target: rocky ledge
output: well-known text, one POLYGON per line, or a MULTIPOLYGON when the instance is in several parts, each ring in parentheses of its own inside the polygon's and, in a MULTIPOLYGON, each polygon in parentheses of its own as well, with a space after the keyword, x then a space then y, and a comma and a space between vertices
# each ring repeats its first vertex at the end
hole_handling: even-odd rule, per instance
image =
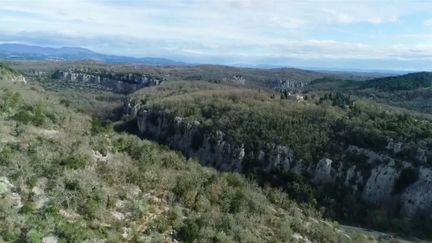
POLYGON ((51 76, 52 80, 53 79, 70 82, 84 82, 96 84, 100 85, 108 89, 108 90, 120 93, 130 93, 142 88, 152 86, 159 85, 163 82, 163 78, 148 74, 125 72, 126 73, 118 72, 111 72, 107 70, 78 69, 69 69, 67 70, 56 70, 51 76))

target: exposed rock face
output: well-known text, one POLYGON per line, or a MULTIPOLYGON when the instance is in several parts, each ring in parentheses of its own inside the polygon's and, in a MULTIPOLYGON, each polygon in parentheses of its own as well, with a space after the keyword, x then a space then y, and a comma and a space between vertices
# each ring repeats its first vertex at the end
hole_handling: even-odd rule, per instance
MULTIPOLYGON (((212 166, 222 170, 242 172, 247 152, 245 146, 241 144, 232 144, 222 131, 218 131, 208 134, 204 131, 206 129, 198 122, 189 122, 185 121, 181 118, 169 113, 148 111, 142 110, 137 117, 137 123, 139 131, 144 134, 163 141, 173 148, 180 150, 188 156, 197 158, 202 164, 212 166)), ((258 153, 249 155, 262 164, 264 170, 269 171, 278 168, 288 170, 296 166, 293 159, 292 151, 286 146, 278 146, 274 144, 264 144, 258 153), (266 162, 271 160, 271 164, 266 162)))
POLYGON ((232 83, 241 85, 245 85, 246 83, 246 79, 240 75, 235 75, 230 78, 223 78, 222 82, 232 83))
POLYGON ((275 86, 275 90, 280 91, 292 91, 297 92, 301 90, 306 84, 306 82, 299 81, 293 80, 276 80, 271 82, 273 86, 274 88, 275 86))
POLYGON ((40 178, 32 189, 32 190, 34 205, 36 209, 40 209, 44 207, 50 200, 49 199, 46 195, 45 192, 45 188, 48 180, 45 178, 40 178))
POLYGON ((331 175, 333 171, 332 169, 332 165, 333 161, 327 158, 322 158, 318 163, 315 168, 313 181, 314 183, 323 184, 331 183, 335 181, 335 177, 331 175))
POLYGON ((1 81, 5 81, 17 83, 22 83, 26 84, 27 82, 26 78, 20 74, 9 69, 5 68, 2 66, 0 66, 0 79, 1 81))
POLYGON ((149 135, 157 139, 166 141, 172 147, 181 150, 188 156, 198 158, 201 163, 205 165, 212 165, 219 169, 240 171, 244 153, 241 149, 235 149, 225 140, 223 132, 219 131, 212 136, 204 136, 199 123, 191 124, 193 123, 184 122, 182 118, 171 115, 173 114, 148 112, 144 110, 137 117, 137 122, 139 131, 147 135, 149 135))
POLYGON ((342 154, 343 161, 336 161, 329 158, 324 158, 314 163, 295 159, 292 151, 288 146, 273 144, 263 144, 253 150, 245 144, 236 143, 230 140, 223 131, 216 131, 208 129, 197 121, 188 121, 171 113, 160 111, 152 111, 142 110, 138 112, 128 108, 132 115, 136 114, 138 130, 143 134, 156 139, 184 153, 188 156, 196 158, 204 165, 208 165, 224 171, 246 172, 252 162, 254 169, 268 173, 276 170, 289 171, 301 175, 307 176, 311 182, 319 187, 326 184, 341 185, 348 189, 351 195, 371 206, 387 210, 395 214, 411 218, 415 217, 420 214, 427 217, 432 218, 432 169, 425 166, 419 166, 407 161, 402 161, 392 157, 395 150, 398 151, 403 145, 399 143, 394 143, 388 146, 387 150, 379 153, 371 150, 350 145, 342 154), (401 174, 406 168, 416 172, 416 177, 406 181, 401 174), (354 161, 350 162, 350 156, 354 155, 364 159, 361 163, 354 161), (398 184, 400 188, 396 190, 398 184))
POLYGON ((422 216, 426 216, 430 217, 432 210, 432 170, 428 168, 419 168, 419 176, 418 180, 406 188, 400 197, 401 202, 401 210, 403 214, 409 217, 422 216))
POLYGON ((404 145, 400 142, 395 142, 392 140, 391 139, 386 147, 386 149, 387 149, 393 152, 394 153, 399 153, 402 149, 402 145, 404 145))
POLYGON ((11 81, 19 83, 22 83, 27 84, 27 81, 25 77, 21 75, 17 75, 19 76, 14 76, 11 81))
POLYGON ((49 235, 51 236, 47 236, 42 239, 42 243, 57 243, 58 241, 58 237, 53 235, 49 235))
POLYGON ((53 73, 51 78, 63 81, 70 82, 81 82, 97 84, 102 86, 111 91, 121 93, 130 93, 144 87, 152 86, 161 84, 163 80, 159 77, 154 76, 149 74, 133 73, 128 73, 110 72, 106 70, 95 70, 83 68, 83 69, 58 70, 53 73))
POLYGON ((378 206, 387 205, 392 202, 392 193, 394 186, 395 182, 398 178, 399 174, 398 170, 394 167, 394 163, 390 163, 388 164, 383 164, 376 167, 371 170, 369 178, 367 180, 362 193, 362 198, 367 202, 373 205, 378 206))
POLYGON ((123 118, 129 120, 133 119, 137 116, 140 109, 140 104, 132 100, 129 100, 125 106, 123 108, 123 118))
MULTIPOLYGON (((273 144, 265 146, 268 148, 265 150, 260 150, 258 157, 258 161, 265 165, 267 165, 265 171, 269 172, 276 169, 290 170, 296 167, 301 167, 300 163, 295 162, 293 156, 293 151, 286 146, 282 146, 273 144)), ((301 169, 296 172, 301 173, 301 169)))

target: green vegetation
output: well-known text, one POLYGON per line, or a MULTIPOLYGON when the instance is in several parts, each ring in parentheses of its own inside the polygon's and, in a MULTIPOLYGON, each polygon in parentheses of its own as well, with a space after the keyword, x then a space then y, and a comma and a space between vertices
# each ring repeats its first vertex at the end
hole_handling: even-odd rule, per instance
MULTIPOLYGON (((307 101, 301 102, 271 98, 271 94, 250 89, 232 87, 228 88, 222 85, 197 83, 173 83, 151 88, 134 94, 135 100, 141 100, 145 109, 164 112, 173 113, 190 121, 199 121, 208 133, 217 130, 224 131, 234 144, 243 144, 250 151, 258 151, 263 144, 270 143, 286 145, 294 150, 295 157, 310 162, 316 161, 329 154, 332 148, 339 147, 338 151, 332 153, 338 153, 349 145, 356 145, 378 151, 382 151, 390 139, 414 143, 419 147, 427 147, 431 145, 432 129, 432 121, 428 119, 384 107, 368 101, 360 99, 354 101, 351 97, 338 93, 322 94, 309 94, 307 101)), ((415 160, 414 156, 406 159, 415 160)))
MULTIPOLYGON (((234 145, 244 145, 246 151, 253 152, 245 155, 245 176, 237 173, 221 172, 205 167, 164 146, 131 135, 114 132, 115 123, 106 120, 107 111, 116 113, 125 96, 100 91, 99 87, 82 84, 59 83, 49 78, 56 69, 70 67, 68 63, 14 63, 20 72, 27 74, 29 84, 12 81, 19 74, 9 68, 0 68, 4 78, 0 85, 0 170, 0 239, 9 242, 38 242, 51 235, 62 242, 105 241, 159 242, 176 240, 186 242, 289 242, 307 240, 314 242, 368 242, 374 239, 354 232, 348 236, 326 217, 349 219, 355 218, 374 226, 399 226, 401 231, 410 231, 413 225, 366 208, 354 201, 342 187, 326 187, 318 189, 310 183, 310 175, 301 175, 277 169, 268 174, 260 162, 252 159, 264 145, 281 144, 293 149, 294 157, 308 166, 325 157, 365 167, 365 157, 355 153, 341 159, 341 153, 351 144, 377 151, 383 150, 390 139, 409 144, 394 155, 403 160, 416 160, 417 148, 432 148, 432 122, 428 119, 408 114, 338 92, 327 93, 309 92, 301 102, 279 99, 265 89, 249 89, 236 82, 244 77, 249 85, 270 88, 274 81, 293 74, 293 70, 279 69, 268 71, 207 66, 179 68, 175 67, 159 68, 152 67, 110 66, 88 63, 75 64, 106 69, 148 73, 164 77, 172 77, 173 82, 140 91, 132 95, 145 109, 178 115, 191 122, 199 121, 201 132, 193 137, 193 146, 197 151, 204 142, 204 135, 219 130, 224 131, 228 141, 234 145), (183 82, 188 79, 207 82, 183 82), (234 87, 221 83, 237 83, 234 87)), ((417 174, 404 170, 394 188, 396 194, 414 181, 417 174)), ((308 81, 317 77, 315 72, 294 73, 308 81)), ((157 117, 150 117, 149 122, 156 123, 157 117)), ((431 163, 431 155, 425 163, 431 163)))
POLYGON ((363 82, 348 80, 332 79, 326 78, 313 81, 305 88, 310 91, 337 91, 349 94, 373 99, 380 102, 416 111, 432 114, 432 73, 422 72, 393 77, 380 78, 369 80, 363 82))
POLYGON ((423 88, 427 88, 432 87, 432 73, 424 72, 419 73, 414 73, 401 76, 384 78, 380 78, 364 82, 362 85, 363 88, 373 88, 386 91, 409 90, 423 88))
MULTIPOLYGON (((268 184, 282 189, 299 202, 305 202, 310 205, 318 205, 328 215, 345 220, 370 225, 388 230, 395 228, 397 215, 382 217, 373 217, 376 211, 356 201, 343 186, 343 181, 340 185, 317 190, 310 182, 312 178, 307 174, 300 176, 281 170, 265 171, 268 164, 257 161, 255 156, 269 144, 284 145, 292 149, 296 160, 301 160, 304 166, 314 165, 323 158, 331 158, 347 165, 355 165, 363 170, 366 176, 372 165, 367 163, 364 155, 354 153, 343 156, 349 146, 354 145, 380 153, 387 150, 388 141, 403 141, 406 145, 401 151, 393 154, 397 161, 404 160, 416 163, 426 163, 429 167, 432 163, 430 154, 426 161, 420 162, 417 157, 417 149, 421 148, 429 152, 432 145, 432 120, 401 111, 366 100, 348 96, 341 93, 308 93, 303 102, 274 98, 270 93, 237 87, 227 87, 220 84, 180 83, 167 83, 161 86, 143 90, 133 95, 135 100, 141 101, 143 109, 180 116, 183 120, 192 124, 197 121, 202 132, 201 136, 193 138, 193 146, 196 151, 202 145, 203 134, 215 134, 218 130, 225 132, 224 140, 237 147, 244 146, 246 152, 245 161, 242 165, 243 173, 255 179, 261 184, 268 184)), ((400 192, 415 179, 409 172, 402 172, 402 176, 395 186, 395 192, 400 192)), ((413 233, 420 229, 405 222, 400 231, 413 233)), ((154 115, 148 121, 156 121, 158 116, 154 115)))
MULTIPOLYGON (((318 211, 306 204, 297 204, 285 192, 269 187, 261 187, 235 173, 222 173, 200 166, 195 160, 187 160, 180 154, 155 143, 130 135, 113 132, 111 123, 98 120, 73 109, 67 99, 35 86, 10 82, 1 82, 0 129, 2 135, 0 142, 0 241, 13 242, 40 242, 47 237, 57 238, 62 242, 104 241, 111 242, 129 241, 134 242, 160 242, 176 240, 187 242, 289 242, 302 238, 315 242, 351 242, 350 238, 338 229, 337 224, 324 221, 318 211)), ((212 116, 218 112, 224 113, 224 108, 216 110, 210 109, 205 116, 212 116)), ((238 99, 233 96, 232 102, 238 99)))
POLYGON ((162 80, 177 81, 194 81, 258 87, 266 89, 282 88, 283 84, 288 80, 292 84, 299 85, 308 83, 316 79, 322 78, 341 79, 366 80, 372 77, 378 77, 383 75, 368 73, 323 72, 300 70, 302 69, 287 68, 263 69, 234 67, 215 65, 179 66, 147 66, 125 65, 115 65, 103 64, 91 61, 83 62, 54 62, 32 61, 12 61, 7 63, 15 69, 33 78, 46 87, 57 88, 60 86, 69 86, 86 93, 88 89, 95 90, 107 90, 104 87, 96 83, 80 82, 80 81, 64 84, 51 80, 52 74, 59 70, 77 69, 88 70, 92 70, 91 73, 96 73, 109 75, 117 73, 130 73, 143 74, 155 77, 162 80))
POLYGON ((25 104, 22 98, 19 93, 13 93, 9 91, 5 91, 1 94, 2 100, 0 106, 0 116, 6 119, 10 119, 14 120, 23 124, 31 124, 37 126, 41 126, 49 122, 54 123, 57 121, 57 117, 52 113, 46 111, 42 102, 38 102, 37 104, 33 106, 25 104))
POLYGON ((3 63, 0 63, 0 79, 5 80, 12 77, 14 75, 18 75, 18 72, 17 72, 8 65, 3 63))

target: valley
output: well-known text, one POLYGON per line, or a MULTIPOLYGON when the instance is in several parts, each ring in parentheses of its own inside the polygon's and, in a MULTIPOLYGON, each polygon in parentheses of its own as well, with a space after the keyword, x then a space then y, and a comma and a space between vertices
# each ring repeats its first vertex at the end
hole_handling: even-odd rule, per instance
POLYGON ((89 240, 152 242, 202 242, 405 242, 397 237, 415 241, 431 239, 432 201, 432 123, 426 101, 421 108, 409 98, 396 100, 397 92, 428 92, 431 80, 428 73, 386 78, 374 74, 324 73, 294 69, 272 69, 266 70, 217 66, 148 66, 103 64, 92 62, 58 62, 14 61, 1 64, 1 131, 5 134, 0 141, 1 165, 0 192, 2 225, 0 235, 6 241, 39 242, 50 238, 70 242, 89 240), (378 233, 339 224, 356 225, 388 233, 378 233), (404 79, 418 80, 406 88, 404 79))

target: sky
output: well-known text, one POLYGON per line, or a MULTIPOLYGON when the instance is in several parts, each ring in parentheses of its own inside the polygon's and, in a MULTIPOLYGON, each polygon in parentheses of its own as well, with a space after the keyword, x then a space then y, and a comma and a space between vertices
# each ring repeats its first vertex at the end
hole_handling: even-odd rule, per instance
POLYGON ((4 0, 0 0, 0 42, 12 42, 56 47, 75 46, 87 48, 101 53, 142 57, 162 57, 192 63, 212 63, 234 65, 274 65, 300 67, 337 69, 382 70, 432 70, 432 0, 216 0, 4 0))

